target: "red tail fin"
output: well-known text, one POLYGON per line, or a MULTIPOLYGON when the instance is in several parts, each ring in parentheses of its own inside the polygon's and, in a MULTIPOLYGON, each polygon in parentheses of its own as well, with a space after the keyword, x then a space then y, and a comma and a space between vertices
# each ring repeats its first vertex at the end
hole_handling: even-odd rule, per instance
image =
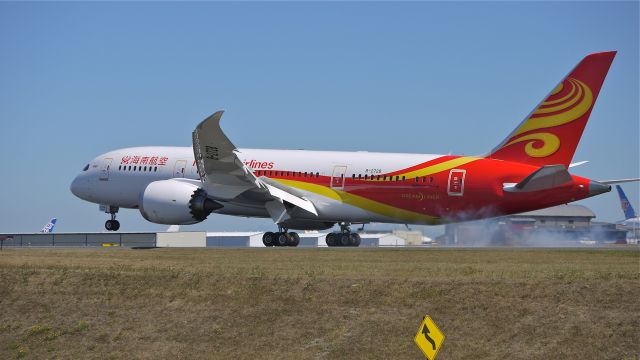
POLYGON ((530 164, 540 166, 555 164, 562 164, 568 167, 570 163, 599 92, 616 52, 593 53, 585 57, 554 89, 534 111, 487 157, 530 164))

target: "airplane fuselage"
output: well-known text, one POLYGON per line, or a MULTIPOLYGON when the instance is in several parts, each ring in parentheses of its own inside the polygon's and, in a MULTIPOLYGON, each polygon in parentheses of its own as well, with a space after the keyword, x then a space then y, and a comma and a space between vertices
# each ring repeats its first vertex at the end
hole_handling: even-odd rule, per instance
MULTIPOLYGON (((533 210, 578 200, 591 196, 588 179, 572 176, 573 181, 546 191, 524 192, 506 192, 504 187, 518 182, 536 170, 536 166, 480 157, 422 154, 286 150, 238 149, 238 158, 258 177, 265 177, 295 189, 317 204, 318 216, 299 212, 299 218, 326 223, 345 221, 355 223, 381 222, 419 224, 437 224, 490 217, 533 210)), ((192 147, 136 147, 116 150, 96 157, 72 183, 71 190, 76 196, 91 202, 125 208, 139 208, 141 195, 147 186, 154 181, 175 179, 200 183, 192 147)), ((244 216, 270 217, 262 199, 240 198, 233 201, 216 197, 215 186, 207 195, 223 205, 216 213, 244 216)))

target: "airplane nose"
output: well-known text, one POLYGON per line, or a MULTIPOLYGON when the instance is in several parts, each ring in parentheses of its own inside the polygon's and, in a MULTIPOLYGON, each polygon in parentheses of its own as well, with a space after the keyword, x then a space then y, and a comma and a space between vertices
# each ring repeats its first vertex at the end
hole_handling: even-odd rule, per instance
POLYGON ((89 185, 87 180, 82 177, 84 176, 79 175, 75 177, 70 186, 70 190, 77 198, 85 199, 87 194, 89 185))
POLYGON ((76 176, 70 185, 70 190, 76 197, 80 197, 79 194, 79 180, 76 176))

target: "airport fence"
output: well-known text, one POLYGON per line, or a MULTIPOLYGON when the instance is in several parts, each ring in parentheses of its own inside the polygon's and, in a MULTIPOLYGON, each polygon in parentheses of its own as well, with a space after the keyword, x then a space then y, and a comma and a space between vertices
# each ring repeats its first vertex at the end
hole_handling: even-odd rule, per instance
POLYGON ((7 248, 14 247, 104 247, 109 246, 135 248, 145 248, 156 247, 157 233, 53 233, 51 234, 1 234, 0 238, 3 238, 2 246, 7 248))

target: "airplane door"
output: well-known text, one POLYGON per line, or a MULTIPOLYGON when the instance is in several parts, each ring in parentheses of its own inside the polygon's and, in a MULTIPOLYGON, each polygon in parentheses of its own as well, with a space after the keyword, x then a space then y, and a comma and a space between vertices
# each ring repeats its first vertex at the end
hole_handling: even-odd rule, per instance
POLYGON ((99 180, 104 181, 108 181, 109 179, 109 175, 110 169, 113 159, 111 158, 105 158, 101 165, 99 176, 99 180))
POLYGON ((463 196, 464 192, 464 182, 466 174, 466 170, 458 169, 454 169, 449 172, 448 187, 448 196, 463 196))
POLYGON ((177 160, 174 167, 174 177, 178 178, 182 178, 185 177, 186 173, 186 165, 187 161, 185 160, 177 160))
POLYGON ((340 165, 334 167, 332 176, 331 181, 330 187, 334 189, 343 190, 344 188, 345 175, 347 167, 345 166, 340 165))

